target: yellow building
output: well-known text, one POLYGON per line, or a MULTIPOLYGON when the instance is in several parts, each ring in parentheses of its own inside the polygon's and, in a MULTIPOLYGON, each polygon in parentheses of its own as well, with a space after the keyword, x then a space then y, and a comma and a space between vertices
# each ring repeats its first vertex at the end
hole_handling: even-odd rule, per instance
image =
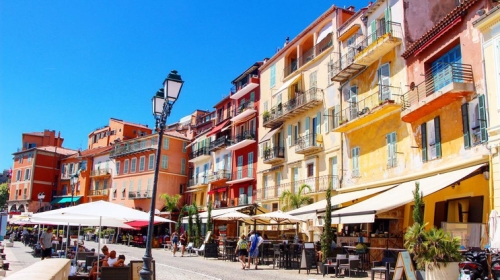
POLYGON ((493 206, 496 211, 500 211, 500 160, 498 151, 500 144, 500 84, 498 81, 498 74, 500 71, 500 6, 496 6, 474 21, 474 27, 478 28, 482 34, 483 57, 485 73, 485 80, 488 102, 490 126, 488 130, 489 138, 489 146, 491 154, 491 161, 490 180, 493 191, 493 206))
MULTIPOLYGON (((330 113, 333 108, 337 93, 335 84, 329 78, 328 64, 332 60, 333 52, 336 47, 336 28, 354 14, 354 8, 344 9, 332 7, 301 32, 297 37, 290 41, 286 41, 283 48, 261 66, 260 88, 261 92, 260 109, 262 118, 259 133, 258 183, 256 200, 269 210, 280 210, 286 205, 280 204, 279 197, 285 192, 297 193, 302 185, 307 184, 311 189, 303 192, 310 195, 314 201, 323 200, 325 191, 329 185, 337 188, 340 157, 340 135, 331 131, 333 118, 330 113)), ((304 226, 303 231, 307 232, 313 239, 312 227, 304 226)))

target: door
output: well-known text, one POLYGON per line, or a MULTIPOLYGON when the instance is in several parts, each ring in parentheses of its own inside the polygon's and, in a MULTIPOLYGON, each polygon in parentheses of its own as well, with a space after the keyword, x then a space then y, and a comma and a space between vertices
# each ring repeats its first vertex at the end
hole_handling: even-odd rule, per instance
POLYGON ((432 77, 434 80, 433 89, 431 92, 427 92, 428 94, 432 94, 450 83, 454 81, 456 82, 460 82, 460 74, 453 70, 452 66, 455 64, 460 64, 462 60, 461 54, 461 50, 460 45, 458 45, 434 61, 431 65, 432 73, 432 77), (457 79, 454 79, 454 76, 457 76, 457 79))
POLYGON ((194 184, 196 185, 198 184, 199 176, 199 167, 196 167, 195 175, 194 180, 194 184))
POLYGON ((350 112, 350 120, 357 118, 358 114, 358 107, 357 88, 358 90, 357 86, 351 86, 350 91, 350 98, 349 102, 350 104, 349 108, 350 112))
POLYGON ((209 165, 207 162, 204 166, 203 182, 203 184, 206 184, 207 182, 207 177, 208 173, 209 165))
POLYGON ((317 133, 316 128, 318 124, 318 122, 317 118, 313 118, 312 121, 312 129, 313 133, 312 133, 311 137, 308 137, 306 146, 313 146, 316 141, 316 137, 317 133))
POLYGON ((243 176, 243 156, 238 156, 237 167, 237 179, 241 179, 243 176))
POLYGON ((387 62, 379 68, 379 75, 380 95, 380 101, 384 102, 384 101, 388 100, 392 100, 392 98, 390 88, 390 66, 387 62))

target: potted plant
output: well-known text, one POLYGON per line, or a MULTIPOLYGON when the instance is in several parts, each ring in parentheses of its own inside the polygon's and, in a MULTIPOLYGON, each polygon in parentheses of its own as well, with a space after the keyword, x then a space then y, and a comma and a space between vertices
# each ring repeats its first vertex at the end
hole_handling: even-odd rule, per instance
POLYGON ((462 259, 460 252, 460 239, 451 237, 451 234, 440 229, 434 227, 429 230, 426 230, 427 223, 423 223, 423 216, 421 212, 422 200, 423 195, 419 191, 419 185, 417 182, 414 193, 414 205, 413 217, 415 222, 406 232, 404 238, 404 246, 412 256, 416 265, 417 273, 417 279, 422 279, 421 271, 425 271, 425 280, 444 279, 458 279, 459 275, 458 264, 462 259))
POLYGON ((264 122, 268 120, 269 120, 270 116, 270 112, 266 110, 266 111, 263 112, 263 118, 264 122))

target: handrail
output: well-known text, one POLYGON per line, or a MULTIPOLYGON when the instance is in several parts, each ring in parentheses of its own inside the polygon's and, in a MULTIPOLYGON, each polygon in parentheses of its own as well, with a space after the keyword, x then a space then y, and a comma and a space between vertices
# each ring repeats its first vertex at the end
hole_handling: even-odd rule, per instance
POLYGON ((271 108, 271 110, 267 112, 268 114, 267 116, 263 115, 263 125, 282 116, 284 116, 296 109, 308 104, 314 101, 322 101, 322 90, 316 87, 313 87, 303 93, 298 91, 295 98, 291 99, 286 102, 281 104, 281 103, 271 108))
POLYGON ((284 76, 286 77, 293 73, 299 68, 303 66, 316 57, 322 53, 331 46, 333 45, 333 41, 331 36, 330 35, 330 40, 323 40, 309 49, 303 52, 301 56, 294 60, 292 62, 285 66, 284 71, 284 76))
POLYGON ((255 140, 255 131, 247 130, 249 131, 244 131, 243 133, 235 135, 231 140, 231 144, 235 144, 247 139, 251 140, 255 140))
POLYGON ((246 178, 255 178, 254 174, 255 169, 253 168, 252 168, 245 167, 238 170, 233 170, 231 176, 231 180, 236 180, 246 178))
POLYGON ((361 42, 357 44, 355 48, 358 53, 362 51, 373 43, 377 42, 381 38, 385 37, 385 35, 390 35, 388 36, 402 39, 403 37, 402 28, 400 23, 390 21, 386 21, 383 25, 378 27, 375 31, 366 36, 361 42))
POLYGON ((189 159, 193 159, 200 156, 205 155, 210 155, 210 152, 209 147, 202 147, 197 150, 193 151, 189 154, 189 159))
POLYGON ((472 66, 468 64, 452 63, 447 63, 441 62, 436 64, 425 72, 425 79, 417 85, 410 85, 410 90, 403 95, 404 104, 402 109, 403 111, 409 108, 413 104, 417 103, 421 100, 453 82, 462 83, 474 83, 472 66))
POLYGON ((263 155, 263 157, 264 161, 265 161, 277 158, 284 158, 284 147, 274 146, 276 147, 274 147, 264 150, 263 155))
POLYGON ((292 182, 283 183, 278 185, 263 187, 257 189, 257 195, 262 199, 278 198, 284 190, 288 190, 293 192, 297 190, 301 185, 305 184, 310 185, 311 191, 305 191, 305 193, 313 193, 325 191, 327 190, 329 185, 337 185, 338 181, 338 176, 334 175, 322 175, 324 176, 312 177, 292 182), (293 187, 294 189, 290 188, 293 187))
POLYGON ((338 125, 342 125, 366 114, 375 108, 383 105, 386 103, 393 103, 403 105, 403 99, 401 93, 401 88, 387 85, 378 84, 378 91, 361 100, 357 102, 349 102, 350 104, 348 107, 339 112, 335 114, 334 119, 335 123, 334 128, 338 125))
POLYGON ((212 150, 220 147, 225 145, 229 145, 230 144, 230 140, 228 136, 226 135, 221 137, 220 137, 210 143, 209 148, 209 150, 212 150))
POLYGON ((210 172, 208 175, 208 182, 212 182, 218 180, 224 179, 229 180, 231 180, 231 172, 227 170, 218 170, 216 171, 210 172))
POLYGON ((110 151, 110 157, 117 157, 123 155, 129 154, 130 153, 142 151, 150 149, 157 149, 157 139, 155 138, 151 138, 153 139, 139 140, 139 141, 123 143, 115 145, 115 148, 110 151))
POLYGON ((316 138, 317 134, 309 133, 299 138, 296 141, 295 151, 298 152, 305 149, 312 147, 319 147, 319 146, 316 142, 316 138))

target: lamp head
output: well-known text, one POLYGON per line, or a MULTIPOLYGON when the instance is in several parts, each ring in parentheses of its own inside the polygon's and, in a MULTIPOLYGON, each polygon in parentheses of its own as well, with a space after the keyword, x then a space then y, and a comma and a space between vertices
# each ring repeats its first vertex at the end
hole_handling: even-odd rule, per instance
POLYGON ((162 88, 160 88, 153 97, 152 99, 153 109, 153 114, 154 116, 158 116, 162 114, 163 109, 165 102, 165 98, 164 89, 162 88))
POLYGON ((167 77, 164 82, 164 90, 165 98, 168 102, 173 103, 177 100, 184 82, 181 78, 181 77, 176 70, 172 70, 167 77))
POLYGON ((44 192, 42 192, 38 194, 38 198, 39 200, 43 200, 45 197, 45 196, 44 192))

